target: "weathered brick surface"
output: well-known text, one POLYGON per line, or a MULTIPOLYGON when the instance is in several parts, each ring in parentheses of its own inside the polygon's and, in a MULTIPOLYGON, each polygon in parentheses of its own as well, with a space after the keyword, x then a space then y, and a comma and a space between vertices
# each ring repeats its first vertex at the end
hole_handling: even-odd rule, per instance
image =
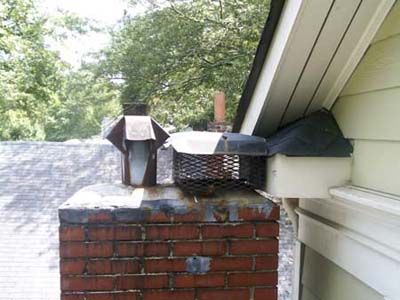
POLYGON ((261 224, 257 224, 256 227, 256 236, 259 237, 275 237, 279 235, 279 227, 278 223, 263 223, 261 224))
POLYGON ((277 299, 277 289, 275 288, 256 288, 255 291, 254 296, 254 300, 272 300, 277 299))
POLYGON ((141 274, 137 275, 118 276, 116 279, 115 288, 119 290, 145 289, 151 289, 168 288, 169 284, 168 277, 167 275, 154 275, 141 274))
POLYGON ((279 244, 277 239, 269 239, 265 240, 248 240, 244 241, 240 240, 236 240, 231 242, 230 253, 233 255, 266 254, 277 253, 279 244))
POLYGON ((253 224, 236 224, 234 225, 228 225, 224 226, 214 225, 203 226, 202 231, 202 235, 203 239, 216 238, 249 238, 253 237, 254 228, 253 224))
POLYGON ((84 241, 85 239, 85 231, 83 226, 72 226, 68 227, 60 227, 59 232, 60 241, 84 241))
POLYGON ((194 255, 215 256, 220 256, 226 254, 226 242, 222 240, 217 241, 210 241, 182 242, 178 242, 173 244, 174 254, 176 256, 190 256, 194 255))
POLYGON ((143 293, 143 300, 194 300, 195 298, 195 294, 194 290, 176 290, 172 291, 168 290, 160 291, 149 290, 145 290, 143 293))
POLYGON ((200 232, 198 226, 192 225, 184 225, 164 226, 150 226, 146 227, 146 240, 181 240, 198 239, 200 232))
POLYGON ((185 272, 186 268, 186 260, 183 258, 177 258, 173 259, 167 258, 163 258, 159 259, 146 259, 144 263, 144 269, 146 273, 158 273, 179 272, 185 272))
POLYGON ((277 272, 253 272, 251 273, 234 273, 228 275, 228 286, 234 287, 251 286, 276 286, 278 281, 277 272))
POLYGON ((196 275, 178 274, 174 276, 174 282, 173 286, 176 288, 188 288, 211 287, 223 287, 225 283, 225 275, 222 273, 209 273, 211 274, 200 275, 196 275))
POLYGON ((214 271, 231 271, 252 270, 253 268, 253 260, 255 260, 251 257, 217 257, 211 260, 211 270, 214 271))
MULTIPOLYGON (((142 210, 136 206, 132 208, 125 206, 121 209, 111 206, 106 210, 99 201, 99 209, 88 208, 87 213, 80 205, 76 209, 76 217, 72 206, 63 207, 60 215, 61 225, 60 233, 61 279, 63 298, 84 295, 88 298, 117 300, 117 295, 122 299, 123 292, 136 292, 130 298, 144 300, 220 300, 252 300, 256 299, 277 300, 276 288, 278 281, 277 271, 278 265, 278 244, 279 226, 276 220, 276 205, 252 193, 247 192, 240 194, 251 197, 238 203, 225 201, 219 202, 206 199, 203 206, 194 203, 188 204, 180 199, 175 199, 170 195, 176 195, 176 189, 167 191, 167 200, 154 199, 141 201, 146 208, 142 210), (243 208, 241 203, 251 203, 243 208), (252 203, 252 197, 256 197, 257 201, 252 203)), ((158 195, 165 190, 150 190, 149 195, 158 195)), ((98 206, 89 201, 88 206, 98 206)), ((187 201, 195 201, 190 196, 187 201)), ((125 190, 118 190, 122 195, 125 190)))
POLYGON ((218 300, 237 300, 250 299, 250 293, 249 289, 202 289, 204 290, 199 290, 198 295, 198 300, 211 300, 209 299, 218 300))

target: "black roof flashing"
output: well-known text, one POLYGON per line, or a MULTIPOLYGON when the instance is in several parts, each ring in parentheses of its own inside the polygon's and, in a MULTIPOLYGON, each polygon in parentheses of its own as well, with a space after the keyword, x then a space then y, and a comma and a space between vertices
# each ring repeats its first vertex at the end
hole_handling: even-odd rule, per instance
POLYGON ((300 119, 284 127, 268 138, 266 139, 269 157, 275 154, 283 154, 289 156, 338 157, 350 157, 353 151, 353 148, 349 140, 344 137, 332 113, 323 109, 308 116, 300 119))

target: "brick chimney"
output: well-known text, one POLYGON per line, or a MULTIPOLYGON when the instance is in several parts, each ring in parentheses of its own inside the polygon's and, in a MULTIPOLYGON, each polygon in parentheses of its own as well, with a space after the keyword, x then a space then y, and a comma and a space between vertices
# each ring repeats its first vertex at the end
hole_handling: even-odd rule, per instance
POLYGON ((251 191, 229 192, 209 198, 195 197, 183 193, 179 188, 158 186, 145 188, 134 188, 121 185, 96 185, 82 190, 65 203, 59 210, 60 226, 60 241, 61 299, 66 300, 250 300, 277 300, 278 234, 279 207, 270 201, 251 191))
POLYGON ((214 97, 214 122, 222 123, 225 122, 225 96, 224 92, 217 92, 214 97))
POLYGON ((207 131, 216 132, 222 132, 231 131, 231 125, 225 122, 226 103, 225 94, 226 93, 222 92, 219 91, 215 93, 214 98, 214 120, 213 122, 209 122, 207 127, 207 131))

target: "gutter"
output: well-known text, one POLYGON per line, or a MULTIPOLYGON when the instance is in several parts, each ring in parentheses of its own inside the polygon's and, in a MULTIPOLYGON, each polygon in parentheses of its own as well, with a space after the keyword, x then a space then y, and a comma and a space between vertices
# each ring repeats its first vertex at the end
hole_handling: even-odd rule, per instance
POLYGON ((253 61, 252 67, 240 100, 238 106, 232 130, 234 132, 239 132, 251 100, 259 77, 272 42, 274 34, 278 24, 285 1, 286 0, 271 0, 270 11, 266 23, 262 32, 260 41, 256 51, 255 57, 253 61))

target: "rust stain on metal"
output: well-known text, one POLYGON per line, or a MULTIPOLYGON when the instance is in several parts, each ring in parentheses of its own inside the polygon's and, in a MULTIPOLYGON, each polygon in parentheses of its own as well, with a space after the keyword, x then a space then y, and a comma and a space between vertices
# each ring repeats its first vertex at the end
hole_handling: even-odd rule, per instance
POLYGON ((106 138, 123 154, 122 163, 122 180, 124 184, 136 186, 151 186, 156 185, 157 154, 157 150, 166 140, 169 136, 157 122, 148 116, 133 116, 129 115, 121 118, 115 125, 106 138))

